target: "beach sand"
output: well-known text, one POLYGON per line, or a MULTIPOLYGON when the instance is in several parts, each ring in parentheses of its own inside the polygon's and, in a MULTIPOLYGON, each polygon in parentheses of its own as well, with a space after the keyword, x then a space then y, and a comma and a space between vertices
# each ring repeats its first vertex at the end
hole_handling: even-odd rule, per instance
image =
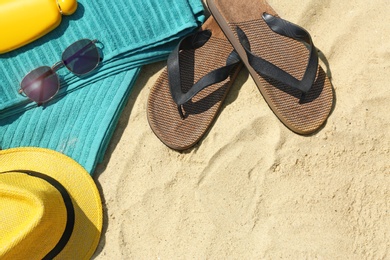
POLYGON ((281 17, 303 26, 311 33, 314 42, 327 59, 335 93, 335 106, 324 127, 311 136, 300 136, 290 131, 277 119, 264 100, 246 69, 242 70, 212 128, 194 148, 184 152, 177 152, 166 147, 154 134, 148 124, 146 114, 147 99, 151 88, 167 62, 161 62, 144 66, 122 115, 103 161, 97 168, 94 177, 101 192, 104 205, 104 228, 94 259, 390 259, 390 253, 390 69, 390 0, 362 1, 310 0, 294 1, 269 0, 271 4, 281 17))

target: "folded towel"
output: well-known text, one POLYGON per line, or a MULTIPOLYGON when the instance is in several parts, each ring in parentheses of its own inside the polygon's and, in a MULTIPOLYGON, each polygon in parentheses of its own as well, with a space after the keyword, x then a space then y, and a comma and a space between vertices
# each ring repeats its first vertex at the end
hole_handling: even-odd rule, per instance
POLYGON ((73 158, 81 164, 92 174, 97 162, 101 160, 120 114, 126 102, 132 87, 142 65, 167 58, 179 39, 195 30, 204 20, 202 1, 198 0, 118 0, 114 1, 98 0, 91 1, 79 0, 78 10, 71 16, 65 17, 58 28, 34 42, 12 52, 0 55, 0 145, 2 149, 24 146, 36 146, 57 150, 73 158), (58 71, 63 83, 58 94, 49 103, 39 107, 17 92, 21 80, 25 74, 37 67, 43 65, 51 66, 60 59, 62 51, 72 43, 82 38, 98 39, 104 60, 97 70, 90 76, 79 78, 63 68, 58 71))

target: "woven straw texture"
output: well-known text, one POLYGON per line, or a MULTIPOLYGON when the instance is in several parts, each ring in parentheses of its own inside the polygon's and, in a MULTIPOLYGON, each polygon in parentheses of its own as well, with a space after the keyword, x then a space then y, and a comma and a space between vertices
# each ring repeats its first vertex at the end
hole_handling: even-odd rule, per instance
POLYGON ((0 259, 31 259, 31 256, 41 259, 49 252, 51 251, 62 236, 67 221, 66 216, 67 212, 61 196, 58 190, 44 180, 39 178, 33 177, 23 173, 14 172, 10 173, 0 173, 0 200, 1 204, 0 215, 1 222, 0 229, 0 259), (38 239, 40 242, 39 246, 34 246, 38 239))
MULTIPOLYGON (((102 228, 103 216, 102 204, 99 192, 94 181, 85 169, 79 164, 68 156, 52 150, 40 148, 25 147, 27 148, 15 148, 0 151, 0 172, 27 170, 39 172, 49 176, 55 179, 62 184, 70 195, 75 212, 75 222, 73 231, 71 236, 65 247, 56 258, 59 259, 89 259, 95 251, 99 241, 102 228)), ((40 244, 43 240, 37 235, 33 233, 28 235, 36 238, 33 244, 28 246, 18 247, 15 253, 3 258, 7 259, 42 259, 41 255, 35 255, 30 249, 35 248, 42 249, 44 247, 40 244)), ((17 212, 9 209, 4 209, 10 218, 18 218, 17 212)), ((0 250, 0 252, 6 252, 11 251, 11 245, 6 243, 7 248, 0 250)), ((20 241, 12 241, 17 245, 23 242, 24 237, 19 237, 20 241)), ((47 225, 50 223, 41 219, 42 225, 47 225)), ((33 227, 31 232, 35 232, 38 228, 33 227)), ((25 219, 27 213, 25 209, 24 215, 25 219)), ((20 230, 20 233, 27 233, 20 230)), ((5 216, 0 213, 0 217, 5 216)), ((5 245, 0 244, 0 248, 5 245)))

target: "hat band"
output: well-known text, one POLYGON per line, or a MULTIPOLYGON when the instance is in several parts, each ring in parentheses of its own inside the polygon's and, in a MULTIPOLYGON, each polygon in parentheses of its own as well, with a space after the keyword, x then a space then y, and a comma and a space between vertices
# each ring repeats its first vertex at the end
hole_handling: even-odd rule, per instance
POLYGON ((3 173, 18 172, 26 174, 35 177, 43 179, 57 189, 63 198, 67 213, 67 220, 65 228, 63 233, 61 237, 56 245, 43 259, 52 259, 61 252, 68 242, 72 234, 75 221, 75 214, 73 204, 71 198, 69 194, 63 185, 53 178, 49 176, 42 173, 28 170, 13 170, 15 171, 0 172, 3 173))

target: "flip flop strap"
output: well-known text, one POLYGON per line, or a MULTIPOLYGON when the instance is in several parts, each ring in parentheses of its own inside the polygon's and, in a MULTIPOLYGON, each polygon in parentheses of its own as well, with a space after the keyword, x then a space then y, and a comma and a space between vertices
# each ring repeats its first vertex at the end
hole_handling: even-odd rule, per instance
POLYGON ((300 81, 290 74, 271 63, 251 52, 249 41, 242 29, 237 26, 236 28, 238 37, 241 44, 245 50, 248 58, 249 63, 253 68, 259 74, 278 81, 284 84, 302 91, 303 96, 310 90, 315 80, 318 67, 318 57, 317 50, 312 41, 310 34, 303 28, 280 18, 267 13, 264 13, 262 17, 271 30, 279 34, 307 44, 310 53, 306 69, 303 77, 300 81))
POLYGON ((205 31, 200 31, 186 37, 180 41, 178 45, 170 55, 169 55, 167 63, 169 85, 172 98, 177 105, 180 115, 184 120, 184 115, 182 109, 182 105, 189 101, 191 99, 198 93, 205 88, 212 85, 223 81, 228 78, 232 70, 240 61, 238 53, 233 50, 229 55, 226 62, 226 65, 220 68, 214 70, 204 76, 200 79, 185 93, 182 90, 180 62, 180 58, 179 56, 180 50, 188 50, 200 48, 209 40, 212 34, 210 30, 203 30, 205 31))

